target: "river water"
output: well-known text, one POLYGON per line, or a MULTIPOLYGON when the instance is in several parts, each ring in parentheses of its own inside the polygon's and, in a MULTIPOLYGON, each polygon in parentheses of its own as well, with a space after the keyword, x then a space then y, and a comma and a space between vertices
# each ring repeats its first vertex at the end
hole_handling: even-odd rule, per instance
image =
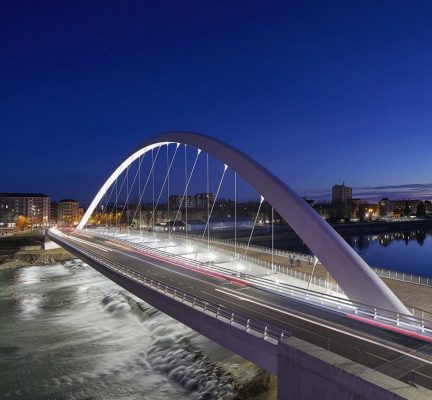
MULTIPOLYGON (((363 259, 370 265, 374 267, 385 268, 397 271, 423 276, 432 277, 432 230, 426 229, 419 229, 415 230, 407 230, 373 234, 341 234, 344 238, 363 259)), ((285 250, 304 253, 310 253, 308 249, 298 237, 294 237, 292 233, 281 233, 275 236, 275 247, 285 250)), ((255 244, 271 247, 271 240, 267 237, 261 240, 257 237, 254 241, 255 244)))
POLYGON ((432 277, 432 231, 428 230, 415 230, 411 231, 400 231, 370 235, 352 235, 344 237, 358 253, 364 259, 372 266, 394 270, 411 274, 432 277))
POLYGON ((41 267, 37 266, 0 271, 0 399, 152 399, 175 400, 196 398, 207 399, 232 399, 231 376, 222 370, 200 350, 205 347, 211 352, 224 355, 225 351, 180 323, 161 313, 128 293, 80 261, 72 261, 67 263, 41 267))

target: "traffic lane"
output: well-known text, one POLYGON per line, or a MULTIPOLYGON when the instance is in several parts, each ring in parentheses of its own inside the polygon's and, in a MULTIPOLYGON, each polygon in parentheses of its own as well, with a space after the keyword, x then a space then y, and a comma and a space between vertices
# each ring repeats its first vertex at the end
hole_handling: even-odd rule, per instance
MULTIPOLYGON (((321 334, 339 342, 344 343, 350 346, 360 346, 365 349, 365 344, 363 339, 357 344, 357 338, 349 337, 346 333, 336 332, 322 326, 318 327, 312 322, 299 321, 297 317, 281 315, 282 311, 278 311, 272 310, 271 314, 268 309, 263 311, 262 306, 256 305, 250 307, 239 306, 238 302, 233 301, 232 297, 218 293, 217 297, 221 304, 238 312, 243 313, 248 312, 249 314, 254 313, 256 319, 263 320, 272 325, 278 326, 283 329, 290 330, 287 326, 291 327, 295 326, 304 330, 321 334), (267 318, 272 314, 272 321, 267 318), (283 322, 290 325, 282 326, 283 322)), ((144 272, 147 274, 151 271, 158 270, 161 268, 165 269, 166 273, 173 273, 171 281, 184 286, 183 279, 193 279, 192 285, 187 285, 189 289, 198 289, 201 293, 194 293, 200 297, 207 297, 202 295, 208 292, 208 284, 215 286, 215 282, 219 288, 223 283, 218 279, 212 282, 204 283, 202 277, 196 278, 197 271, 185 271, 179 272, 178 267, 174 267, 169 263, 153 265, 141 255, 138 257, 134 254, 125 254, 122 251, 121 254, 116 254, 116 261, 122 264, 127 265, 138 272, 144 272), (186 272, 194 275, 186 278, 182 272, 186 272), (180 279, 176 275, 180 274, 182 275, 180 279)), ((299 307, 310 312, 310 307, 315 312, 320 311, 324 311, 326 318, 331 313, 306 304, 283 298, 286 303, 285 307, 294 305, 295 307, 289 310, 296 313, 301 313, 299 307)), ((384 335, 384 340, 388 339, 388 332, 372 327, 379 335, 384 335)), ((339 329, 346 331, 346 319, 339 315, 335 315, 344 323, 339 329)), ((260 299, 263 294, 263 290, 255 289, 254 297, 260 299)), ((349 322, 354 322, 360 329, 364 329, 365 325, 359 322, 349 320, 349 322)), ((273 305, 275 304, 273 293, 268 302, 273 305)), ((386 350, 385 352, 387 356, 387 360, 390 355, 386 350)), ((376 354, 376 348, 372 351, 376 354)), ((113 256, 114 251, 109 254, 113 256)), ((384 353, 382 348, 380 354, 384 353)), ((415 340, 414 344, 419 344, 415 340)), ((394 342, 390 344, 394 347, 394 342)))
MULTIPOLYGON (((430 352, 431 346, 419 341, 415 341, 415 347, 404 339, 403 345, 397 345, 387 340, 382 341, 379 336, 365 335, 360 331, 357 332, 353 331, 349 332, 344 325, 338 327, 335 325, 332 330, 318 321, 311 322, 300 320, 303 318, 309 319, 309 315, 302 314, 298 308, 294 308, 288 307, 278 311, 274 312, 274 303, 268 303, 262 298, 258 299, 260 304, 255 304, 251 305, 246 299, 226 298, 223 293, 217 292, 217 294, 207 292, 206 295, 211 297, 213 301, 223 304, 227 307, 233 309, 237 309, 241 312, 250 315, 254 315, 259 319, 292 332, 296 336, 301 338, 308 337, 312 337, 316 340, 311 342, 317 344, 317 339, 322 345, 322 341, 317 336, 327 337, 331 340, 335 340, 338 344, 352 348, 357 348, 369 353, 374 354, 384 359, 383 362, 390 361, 403 354, 409 357, 421 356, 422 360, 415 358, 416 368, 425 365, 423 358, 425 358, 432 363, 432 359, 430 352), (285 312, 296 314, 294 316, 288 315, 279 316, 285 312)), ((243 290, 241 297, 245 297, 245 293, 251 289, 243 290)), ((386 339, 391 332, 383 332, 386 339)), ((223 291, 227 291, 226 287, 223 291)))
MULTIPOLYGON (((383 330, 380 328, 365 324, 360 321, 350 320, 339 314, 330 312, 327 310, 312 306, 305 303, 274 294, 269 292, 271 298, 266 298, 269 303, 275 304, 274 297, 279 298, 279 302, 283 302, 285 307, 293 307, 292 311, 305 313, 316 319, 317 314, 323 321, 329 321, 340 326, 338 327, 345 329, 349 327, 356 332, 363 332, 368 335, 372 335, 397 345, 399 344, 414 349, 419 347, 425 343, 406 336, 399 335, 389 331, 383 330)), ((122 245, 122 254, 134 258, 138 257, 140 260, 154 262, 151 257, 122 245)), ((185 273, 197 282, 210 279, 206 275, 196 278, 196 274, 203 272, 196 269, 189 270, 183 268, 181 273, 185 273)), ((171 271, 175 273, 179 273, 178 266, 174 266, 170 263, 162 260, 158 260, 156 268, 163 268, 171 271)), ((133 268, 139 272, 143 272, 148 273, 148 264, 142 271, 143 265, 134 263, 133 268)), ((261 298, 266 292, 261 289, 256 289, 255 298, 261 298)), ((108 240, 103 239, 98 242, 109 246, 113 243, 108 240)), ((209 283, 216 284, 220 284, 219 278, 211 279, 209 283)), ((126 263, 126 259, 120 258, 116 260, 121 263, 126 263)), ((175 278, 169 278, 171 282, 178 282, 175 278)), ((192 285, 188 285, 190 289, 192 285)))
MULTIPOLYGON (((315 317, 320 321, 324 321, 332 323, 336 325, 350 328, 353 332, 363 332, 376 337, 381 337, 388 340, 390 337, 393 344, 398 344, 404 347, 419 348, 424 348, 426 342, 411 337, 398 334, 391 331, 387 331, 375 326, 362 323, 363 322, 348 318, 337 312, 333 312, 327 309, 314 306, 300 300, 293 299, 273 292, 252 287, 246 291, 242 292, 242 296, 247 297, 251 300, 257 299, 261 302, 265 301, 268 306, 276 306, 283 309, 299 313, 305 316, 311 316, 315 317)), ((432 346, 427 345, 427 348, 431 348, 432 346)))
MULTIPOLYGON (((186 265, 185 263, 174 260, 168 260, 157 255, 152 255, 136 249, 100 238, 94 242, 98 245, 104 246, 111 249, 110 257, 116 262, 123 263, 128 266, 133 265, 133 269, 144 274, 150 272, 156 275, 159 270, 169 271, 177 274, 186 275, 191 279, 197 282, 205 281, 211 284, 217 285, 226 283, 228 279, 235 284, 237 280, 233 275, 232 277, 226 276, 222 277, 221 274, 203 270, 196 267, 186 265), (134 260, 144 262, 144 264, 134 262, 130 264, 134 260), (122 258, 125 256, 131 258, 122 258)), ((101 253, 98 249, 87 246, 89 250, 98 252, 102 256, 106 256, 106 253, 101 253)), ((170 280, 176 282, 175 278, 170 280)), ((160 276, 165 277, 162 273, 160 276)), ((244 284, 239 285, 244 287, 244 284)))
MULTIPOLYGON (((253 297, 258 298, 261 304, 239 304, 239 301, 233 301, 232 297, 219 290, 227 290, 226 284, 220 282, 216 285, 207 283, 200 279, 195 282, 193 294, 210 301, 215 302, 214 295, 209 294, 208 288, 213 286, 213 290, 218 290, 217 303, 241 314, 247 315, 252 318, 294 333, 297 336, 315 344, 327 347, 326 341, 326 337, 331 338, 329 349, 354 360, 358 360, 358 349, 361 348, 371 354, 375 354, 381 359, 381 363, 385 363, 394 359, 401 355, 393 349, 384 347, 382 343, 377 343, 374 337, 370 338, 371 342, 367 342, 364 337, 358 336, 350 337, 347 333, 346 326, 340 326, 339 331, 330 330, 325 326, 317 326, 315 322, 300 320, 299 314, 301 314, 298 309, 292 311, 296 316, 283 314, 283 310, 269 310, 264 307, 265 301, 258 297, 262 294, 261 290, 255 289, 256 293, 253 297)), ((247 291, 253 291, 253 288, 241 287, 243 288, 236 287, 234 291, 236 293, 247 291)), ((170 264, 164 264, 167 269, 175 274, 179 273, 178 269, 172 270, 173 266, 170 264)), ((129 267, 136 270, 136 259, 134 255, 133 261, 129 260, 129 267)), ((182 275, 176 282, 180 283, 186 278, 182 275)), ((121 264, 128 263, 126 255, 126 259, 120 259, 121 264)), ((416 360, 416 365, 421 366, 425 364, 416 360)), ((138 259, 138 267, 142 266, 142 260, 138 259)), ((270 298, 269 304, 274 305, 274 299, 270 298)), ((309 308, 311 307, 300 302, 299 305, 309 308)), ((387 332, 378 331, 379 333, 387 336, 387 332)), ((386 344, 391 347, 396 347, 393 343, 386 344)), ((408 354, 410 349, 406 349, 405 353, 408 354)), ((156 268, 164 267, 159 264, 156 268)), ((289 298, 284 300, 289 303, 289 298)), ((146 264, 147 270, 150 265, 146 264)), ((195 270, 192 274, 196 275, 195 270)), ((360 327, 364 328, 363 323, 360 327)), ((196 279, 195 275, 192 279, 196 279)), ((400 370, 396 373, 400 374, 400 370)), ((342 317, 337 315, 338 318, 342 317)))
MULTIPOLYGON (((365 345, 363 338, 361 344, 361 349, 386 360, 380 360, 381 366, 377 368, 385 373, 400 379, 407 375, 410 370, 420 370, 422 373, 430 376, 432 373, 432 366, 414 358, 397 353, 393 350, 388 350, 384 348, 380 347, 378 356, 375 346, 365 345)), ((247 306, 239 307, 239 302, 234 300, 232 296, 220 292, 221 289, 214 289, 219 291, 218 295, 206 292, 201 290, 201 297, 209 296, 213 298, 213 302, 217 302, 231 309, 236 309, 257 319, 269 321, 269 312, 263 313, 254 307, 247 306)), ((342 334, 333 331, 332 340, 343 343, 345 347, 333 349, 335 342, 330 341, 329 350, 333 350, 338 353, 354 359, 358 356, 356 348, 360 347, 358 344, 354 343, 353 338, 348 337, 345 332, 342 334)), ((283 309, 290 310, 298 314, 305 312, 309 314, 311 305, 291 300, 279 294, 281 298, 279 302, 275 300, 276 293, 269 292, 266 304, 272 306, 276 304, 283 309), (293 302, 298 303, 298 307, 292 308, 293 302)), ((270 318, 274 319, 272 325, 279 326, 285 326, 285 330, 291 331, 295 334, 300 337, 308 336, 310 328, 305 328, 308 330, 303 332, 304 326, 299 326, 298 321, 294 322, 295 326, 285 315, 284 321, 277 319, 276 314, 270 318)), ((262 289, 232 287, 237 295, 241 292, 240 296, 245 297, 245 293, 249 293, 251 298, 255 299, 260 298, 261 304, 266 296, 262 289), (259 293, 251 293, 257 289, 259 293)), ((340 314, 335 315, 319 308, 313 307, 314 315, 323 313, 326 315, 320 315, 326 320, 333 320, 334 323, 339 323, 340 314), (337 318, 331 318, 332 315, 337 318)), ((315 325, 315 332, 310 334, 309 341, 314 342, 319 345, 326 345, 318 340, 316 335, 329 336, 325 328, 322 332, 322 327, 315 325)), ((407 340, 411 338, 393 334, 393 342, 401 341, 402 346, 408 346, 407 340)), ((430 353, 431 346, 421 342, 422 352, 430 353)), ((164 263, 166 268, 175 273, 179 273, 175 266, 168 263, 164 263)), ((95 241, 110 247, 113 243, 104 239, 95 241)), ((365 326, 360 321, 355 329, 363 330, 365 326)), ((231 291, 230 286, 223 283, 219 284, 224 286, 224 291, 231 291)), ((129 247, 120 246, 125 250, 131 250, 132 255, 137 252, 129 247)), ((144 254, 138 251, 140 258, 149 259, 144 254)), ((202 281, 202 276, 198 281, 198 286, 202 281)), ((344 329, 347 321, 343 319, 344 329)), ((160 274, 150 271, 157 276, 160 274)), ((196 275, 197 271, 193 271, 192 274, 196 275)), ((379 328, 378 333, 383 333, 379 328)), ((190 290, 195 287, 189 286, 190 290)), ((384 331, 387 337, 388 332, 384 331)), ((157 263, 162 263, 159 259, 157 263)), ((177 282, 182 286, 182 282, 177 282)), ((414 339, 414 343, 418 342, 414 339)))
MULTIPOLYGON (((331 322, 337 325, 341 328, 349 327, 353 333, 358 332, 363 332, 374 337, 379 337, 385 340, 389 340, 394 344, 415 349, 424 346, 424 342, 408 336, 405 336, 370 325, 365 324, 359 321, 348 319, 339 313, 334 312, 299 301, 259 288, 251 288, 254 299, 266 300, 268 304, 276 305, 294 312, 298 312, 322 320, 331 322)), ((127 246, 123 246, 125 252, 132 252, 133 257, 137 252, 139 257, 147 261, 154 261, 151 257, 142 252, 127 248, 127 246)), ((178 273, 177 266, 174 266, 170 263, 163 260, 158 260, 158 264, 174 272, 178 273)), ((196 278, 196 273, 204 273, 198 269, 187 270, 187 274, 192 278, 196 278)), ((113 243, 103 238, 98 238, 100 243, 109 246, 113 243)), ((220 284, 219 280, 217 279, 209 282, 215 284, 220 284)), ((175 279, 169 279, 174 283, 175 279)), ((200 278, 199 281, 204 280, 200 278)), ((224 300, 231 300, 226 298, 224 300)))

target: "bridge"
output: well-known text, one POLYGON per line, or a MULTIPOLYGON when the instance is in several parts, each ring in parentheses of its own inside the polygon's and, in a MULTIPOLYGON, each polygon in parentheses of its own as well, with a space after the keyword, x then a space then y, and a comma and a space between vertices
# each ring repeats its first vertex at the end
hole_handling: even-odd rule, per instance
POLYGON ((186 132, 169 132, 152 138, 141 145, 120 163, 100 189, 76 229, 49 229, 48 237, 118 284, 157 308, 278 377, 278 396, 282 399, 320 398, 429 398, 432 387, 432 356, 429 351, 432 340, 432 321, 412 315, 401 301, 354 251, 308 204, 283 182, 249 157, 229 145, 204 135, 186 132), (277 251, 274 245, 275 215, 280 216, 297 234, 314 254, 313 258, 296 255, 295 260, 312 264, 312 271, 318 262, 325 266, 332 280, 315 280, 312 275, 298 274, 275 262, 277 251), (251 255, 254 233, 265 228, 272 238, 266 259, 251 255), (249 184, 257 196, 253 217, 244 225, 245 206, 239 200, 239 187, 249 184), (213 237, 215 233, 233 233, 230 247, 213 237), (217 207, 227 207, 223 230, 213 222, 221 212, 217 207), (201 205, 193 204, 191 193, 199 188, 201 205), (228 197, 229 188, 234 200, 222 201, 222 192, 228 197), (193 224, 199 228, 193 235, 193 224), (197 225, 197 212, 202 217, 197 225))

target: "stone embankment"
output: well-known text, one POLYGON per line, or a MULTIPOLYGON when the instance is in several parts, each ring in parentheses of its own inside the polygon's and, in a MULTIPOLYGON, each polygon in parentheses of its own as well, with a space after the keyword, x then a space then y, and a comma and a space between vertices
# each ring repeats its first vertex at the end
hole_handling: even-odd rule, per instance
POLYGON ((66 251, 62 249, 54 249, 52 250, 35 250, 33 251, 29 250, 19 251, 15 253, 9 254, 0 254, 0 269, 14 268, 26 266, 37 265, 47 265, 54 264, 58 262, 75 259, 76 257, 66 251))
POLYGON ((43 232, 36 231, 30 232, 18 233, 12 236, 0 237, 0 269, 14 268, 35 265, 48 265, 63 261, 70 260, 76 258, 75 256, 61 248, 46 250, 43 249, 44 237, 43 232))

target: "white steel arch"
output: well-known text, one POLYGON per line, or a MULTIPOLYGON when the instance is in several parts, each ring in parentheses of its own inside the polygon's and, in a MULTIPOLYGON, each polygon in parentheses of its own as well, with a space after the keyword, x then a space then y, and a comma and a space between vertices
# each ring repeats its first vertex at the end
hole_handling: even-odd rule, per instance
POLYGON ((259 193, 267 200, 319 259, 351 300, 404 314, 409 314, 408 310, 397 297, 373 271, 368 265, 322 217, 307 203, 288 186, 268 170, 245 154, 227 144, 208 136, 196 133, 179 131, 160 134, 146 141, 140 146, 118 166, 99 191, 80 222, 77 229, 82 229, 109 188, 126 168, 140 156, 154 148, 171 143, 179 143, 193 146, 212 155, 231 168, 241 176, 259 193))

